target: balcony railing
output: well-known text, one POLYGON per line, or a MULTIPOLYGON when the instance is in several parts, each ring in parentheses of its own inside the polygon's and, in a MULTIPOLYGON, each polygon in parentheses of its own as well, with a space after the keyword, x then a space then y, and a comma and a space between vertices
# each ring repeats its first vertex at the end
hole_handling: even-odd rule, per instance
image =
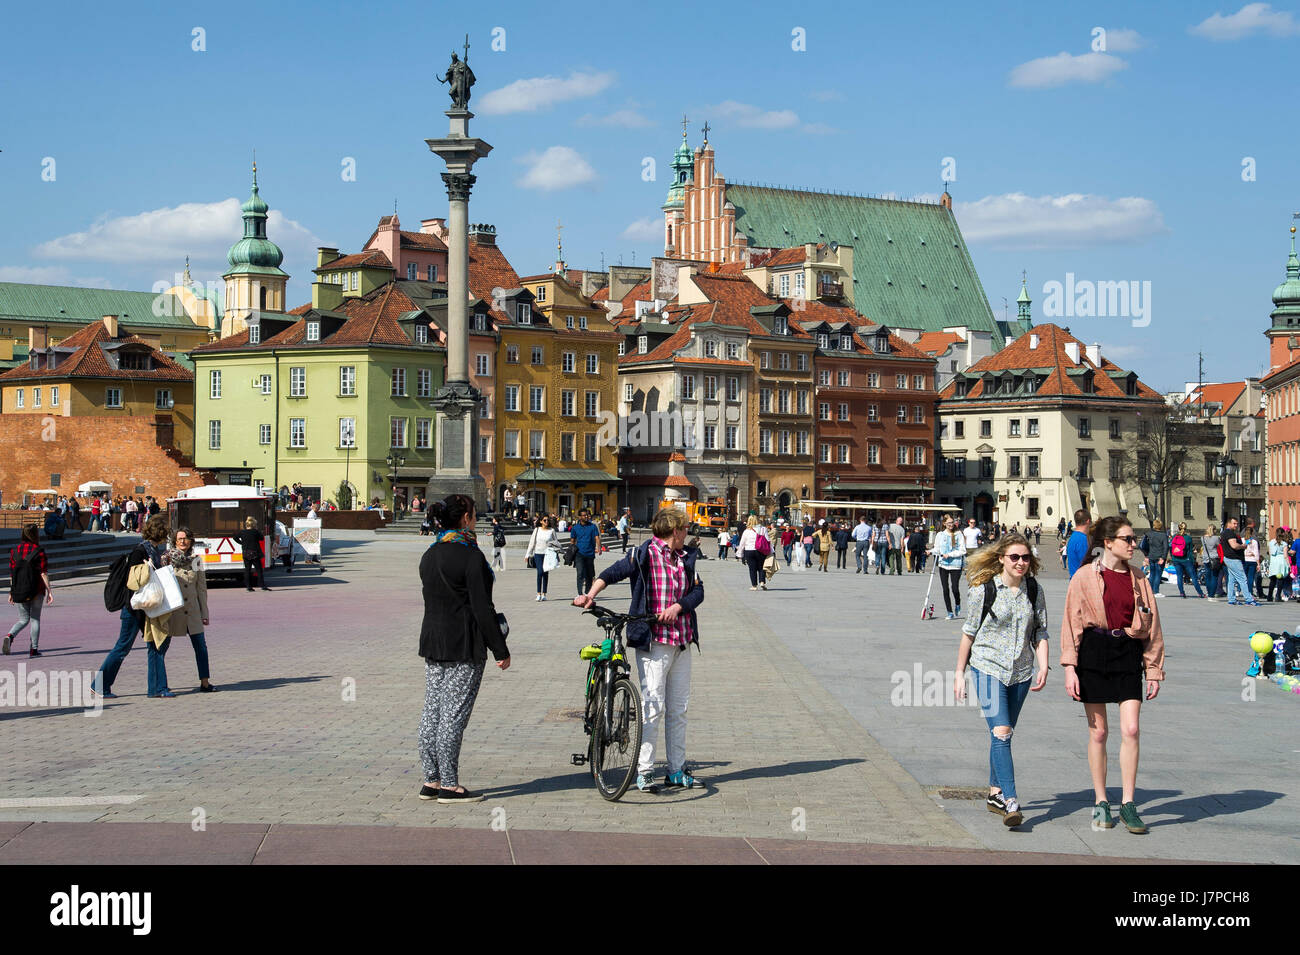
POLYGON ((817 286, 818 292, 818 297, 824 299, 843 299, 843 284, 834 282, 819 282, 817 286))

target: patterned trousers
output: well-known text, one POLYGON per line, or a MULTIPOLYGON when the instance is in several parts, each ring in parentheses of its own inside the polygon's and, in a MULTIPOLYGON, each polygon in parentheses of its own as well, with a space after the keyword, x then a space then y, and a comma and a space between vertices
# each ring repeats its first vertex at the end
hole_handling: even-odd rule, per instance
POLYGON ((419 747, 425 783, 439 782, 444 788, 455 788, 458 784, 458 763, 464 730, 468 724, 485 669, 485 662, 438 663, 426 660, 426 700, 419 728, 419 747))

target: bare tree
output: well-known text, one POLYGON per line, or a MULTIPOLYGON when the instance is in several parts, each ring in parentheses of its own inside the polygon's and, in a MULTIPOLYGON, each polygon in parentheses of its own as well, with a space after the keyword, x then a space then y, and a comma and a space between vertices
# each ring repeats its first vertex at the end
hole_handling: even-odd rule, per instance
POLYGON ((1172 408, 1140 413, 1137 437, 1132 448, 1125 452, 1122 470, 1124 482, 1135 484, 1148 508, 1148 519, 1158 517, 1170 524, 1167 503, 1177 492, 1214 480, 1213 473, 1205 473, 1205 456, 1208 451, 1218 452, 1224 441, 1223 427, 1207 421, 1192 421, 1172 408), (1155 514, 1149 509, 1152 500, 1155 504, 1155 514), (1160 489, 1158 495, 1153 491, 1157 483, 1160 489))

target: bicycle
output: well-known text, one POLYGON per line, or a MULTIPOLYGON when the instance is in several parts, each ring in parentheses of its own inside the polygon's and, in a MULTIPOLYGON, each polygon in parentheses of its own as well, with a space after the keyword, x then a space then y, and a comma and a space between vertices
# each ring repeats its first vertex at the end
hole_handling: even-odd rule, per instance
POLYGON ((642 733, 642 704, 638 687, 625 656, 623 632, 628 622, 654 619, 653 615, 632 615, 616 613, 604 607, 594 605, 583 612, 597 617, 597 624, 605 633, 604 642, 583 647, 579 652, 580 658, 589 662, 583 723, 584 732, 590 736, 587 754, 575 753, 571 758, 573 765, 590 765, 594 783, 601 796, 610 801, 616 801, 624 795, 636 776, 642 733))

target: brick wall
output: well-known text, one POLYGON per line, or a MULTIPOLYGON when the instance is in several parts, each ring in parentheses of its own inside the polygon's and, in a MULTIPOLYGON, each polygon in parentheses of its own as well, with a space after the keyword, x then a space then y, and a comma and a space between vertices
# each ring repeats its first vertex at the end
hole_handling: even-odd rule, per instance
POLYGON ((51 488, 51 474, 60 474, 59 492, 68 493, 87 481, 101 481, 112 485, 114 496, 134 494, 137 487, 163 500, 183 489, 216 482, 213 475, 195 468, 179 452, 157 446, 153 416, 112 418, 96 417, 41 417, 29 415, 0 415, 0 487, 5 505, 20 503, 24 490, 51 488))

